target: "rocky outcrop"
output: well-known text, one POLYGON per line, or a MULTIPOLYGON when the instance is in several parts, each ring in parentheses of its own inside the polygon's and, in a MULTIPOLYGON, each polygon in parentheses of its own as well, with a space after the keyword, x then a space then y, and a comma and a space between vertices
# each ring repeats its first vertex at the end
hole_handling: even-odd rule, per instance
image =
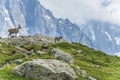
MULTIPOLYGON (((12 39, 12 37, 8 39, 9 38, 6 38, 0 39, 0 42, 11 43, 16 45, 20 45, 33 43, 38 44, 45 44, 43 43, 48 44, 53 44, 54 43, 54 39, 50 37, 42 35, 43 34, 38 34, 40 35, 29 36, 25 36, 13 37, 12 39)), ((48 46, 44 45, 41 47, 45 48, 48 46)))
POLYGON ((51 55, 58 59, 62 60, 68 63, 72 63, 70 64, 74 63, 74 60, 72 56, 68 53, 66 53, 59 49, 54 49, 51 51, 51 55))
POLYGON ((36 59, 32 61, 28 61, 18 66, 13 69, 12 73, 16 75, 28 77, 37 79, 38 80, 76 80, 77 77, 74 71, 68 64, 61 61, 48 59, 36 59))
POLYGON ((76 72, 77 74, 82 76, 82 78, 87 78, 89 80, 96 80, 98 79, 91 76, 89 76, 85 70, 82 70, 78 65, 76 68, 77 71, 76 72))

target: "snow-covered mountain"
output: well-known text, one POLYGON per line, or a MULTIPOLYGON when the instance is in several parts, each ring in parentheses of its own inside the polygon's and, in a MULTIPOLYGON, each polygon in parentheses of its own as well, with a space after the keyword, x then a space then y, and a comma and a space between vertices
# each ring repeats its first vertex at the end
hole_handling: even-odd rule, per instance
POLYGON ((111 54, 115 53, 120 52, 120 34, 119 36, 120 32, 120 26, 118 25, 111 24, 106 22, 96 21, 98 20, 94 21, 96 20, 92 20, 90 21, 86 24, 81 27, 81 29, 95 44, 96 42, 96 44, 99 48, 101 50, 107 53, 111 54))
POLYGON ((85 33, 99 48, 99 49, 107 53, 111 54, 120 55, 120 23, 119 25, 120 17, 120 8, 119 3, 113 3, 105 2, 103 5, 105 6, 105 10, 111 15, 111 18, 108 17, 109 20, 108 21, 96 20, 94 19, 87 22, 80 27, 84 34, 85 33))
POLYGON ((0 3, 0 36, 5 37, 7 37, 8 33, 8 29, 11 28, 18 26, 18 24, 21 24, 23 26, 22 31, 19 32, 22 34, 27 35, 27 33, 28 35, 27 30, 25 26, 25 19, 23 14, 21 10, 20 4, 18 0, 1 0, 0 3))
POLYGON ((22 31, 21 29, 19 35, 33 35, 37 33, 46 35, 52 37, 58 36, 62 36, 63 38, 67 40, 72 41, 80 42, 93 48, 97 48, 96 47, 93 43, 85 34, 81 33, 80 28, 75 24, 71 22, 67 19, 59 19, 54 17, 51 12, 47 9, 46 9, 41 5, 39 0, 1 0, 0 3, 0 36, 5 37, 9 36, 8 35, 8 29, 13 27, 17 27, 19 24, 22 25, 22 31))
MULTIPOLYGON (((80 42, 93 48, 98 49, 110 54, 119 53, 120 51, 120 32, 119 25, 115 25, 115 24, 107 22, 102 22, 99 20, 91 20, 87 22, 81 26, 79 26, 73 23, 67 19, 58 18, 54 17, 54 16, 51 11, 45 8, 41 5, 40 0, 1 0, 0 3, 0 36, 4 37, 8 37, 8 29, 13 27, 17 27, 19 24, 22 25, 22 31, 21 29, 19 35, 33 35, 37 33, 46 35, 52 37, 58 36, 62 36, 63 38, 72 42, 80 42)), ((114 8, 110 6, 105 8, 109 11, 114 15, 112 16, 116 16, 118 14, 118 10, 117 13, 114 8)), ((105 6, 107 6, 106 4, 105 6)))

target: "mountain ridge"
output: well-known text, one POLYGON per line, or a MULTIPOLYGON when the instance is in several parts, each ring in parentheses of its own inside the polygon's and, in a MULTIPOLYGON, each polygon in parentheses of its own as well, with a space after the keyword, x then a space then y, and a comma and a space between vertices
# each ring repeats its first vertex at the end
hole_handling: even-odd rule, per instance
POLYGON ((59 36, 63 36, 63 38, 69 41, 74 42, 80 42, 91 47, 96 49, 97 48, 95 44, 83 33, 82 33, 77 25, 71 22, 67 19, 63 20, 65 19, 56 18, 53 16, 51 11, 47 9, 42 6, 39 0, 5 0, 0 2, 3 9, 2 13, 1 11, 0 13, 3 14, 4 14, 0 20, 3 24, 0 25, 1 30, 0 34, 1 32, 0 36, 4 36, 7 37, 8 35, 8 29, 15 26, 16 27, 19 25, 17 24, 21 24, 23 28, 20 30, 19 35, 28 35, 43 34, 52 37, 59 36))
POLYGON ((101 50, 109 54, 114 55, 114 53, 116 53, 120 52, 120 46, 119 25, 112 24, 107 22, 103 22, 98 20, 91 20, 80 26, 73 23, 68 19, 57 18, 55 17, 54 16, 51 11, 47 9, 42 5, 41 4, 39 0, 5 0, 0 2, 0 12, 1 16, 0 21, 0 36, 4 37, 8 37, 8 29, 11 28, 17 27, 20 23, 22 27, 22 30, 20 30, 19 35, 30 35, 41 34, 52 37, 61 36, 65 39, 71 42, 79 42, 85 45, 87 45, 91 47, 92 48, 101 50))
POLYGON ((86 24, 81 27, 81 31, 87 35, 97 46, 98 44, 99 49, 103 51, 112 55, 118 52, 120 52, 119 37, 120 39, 119 32, 120 31, 119 28, 120 26, 118 25, 113 24, 106 22, 102 22, 98 20, 92 20, 90 21, 86 24))

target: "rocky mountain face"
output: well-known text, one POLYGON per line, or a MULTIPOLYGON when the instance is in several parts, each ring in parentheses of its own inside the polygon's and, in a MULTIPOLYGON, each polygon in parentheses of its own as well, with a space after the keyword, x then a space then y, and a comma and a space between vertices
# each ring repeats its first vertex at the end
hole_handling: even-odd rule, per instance
POLYGON ((25 19, 22 17, 24 17, 22 11, 21 13, 21 9, 20 4, 18 0, 3 0, 5 1, 0 1, 0 36, 5 37, 9 36, 8 35, 8 29, 10 28, 17 27, 19 23, 20 24, 21 24, 23 29, 22 30, 21 32, 20 30, 20 34, 22 34, 27 35, 27 33, 28 35, 27 30, 25 26, 25 19))
POLYGON ((39 0, 5 0, 3 1, 4 0, 0 1, 0 19, 0 36, 5 37, 9 36, 8 35, 8 29, 13 27, 17 27, 19 24, 22 25, 22 30, 20 30, 19 35, 33 35, 37 33, 38 34, 43 34, 52 37, 58 36, 62 36, 65 40, 68 40, 72 42, 80 42, 91 47, 96 49, 97 48, 94 44, 86 35, 82 33, 77 25, 71 22, 67 19, 59 19, 54 17, 51 12, 47 9, 46 9, 41 5, 39 0))
POLYGON ((91 20, 87 22, 81 26, 79 26, 71 22, 67 19, 55 18, 51 11, 47 9, 42 6, 39 0, 4 0, 0 1, 0 36, 4 37, 8 37, 8 29, 11 28, 16 27, 20 24, 22 26, 22 30, 20 30, 19 35, 29 35, 42 34, 52 37, 59 36, 60 36, 64 37, 62 38, 71 42, 79 42, 92 48, 101 50, 109 54, 112 54, 120 52, 120 38, 119 34, 120 30, 119 29, 119 25, 116 25, 105 22, 103 22, 95 20, 91 20))
POLYGON ((120 52, 120 37, 119 33, 120 35, 120 30, 119 28, 120 26, 118 25, 111 24, 106 22, 107 23, 99 21, 92 20, 90 21, 85 25, 84 24, 81 28, 81 32, 82 30, 84 34, 85 33, 95 44, 96 42, 96 44, 99 48, 101 50, 107 53, 111 54, 115 53, 120 52))

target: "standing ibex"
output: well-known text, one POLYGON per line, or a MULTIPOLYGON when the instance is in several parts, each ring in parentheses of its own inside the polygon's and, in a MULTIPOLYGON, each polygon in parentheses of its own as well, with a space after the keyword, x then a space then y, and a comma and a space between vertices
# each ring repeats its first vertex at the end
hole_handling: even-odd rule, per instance
POLYGON ((60 41, 61 38, 62 40, 62 36, 58 37, 55 37, 55 44, 56 42, 56 41, 60 41))
POLYGON ((22 27, 19 25, 18 28, 13 28, 8 30, 9 34, 9 36, 12 34, 18 35, 17 34, 22 27))

